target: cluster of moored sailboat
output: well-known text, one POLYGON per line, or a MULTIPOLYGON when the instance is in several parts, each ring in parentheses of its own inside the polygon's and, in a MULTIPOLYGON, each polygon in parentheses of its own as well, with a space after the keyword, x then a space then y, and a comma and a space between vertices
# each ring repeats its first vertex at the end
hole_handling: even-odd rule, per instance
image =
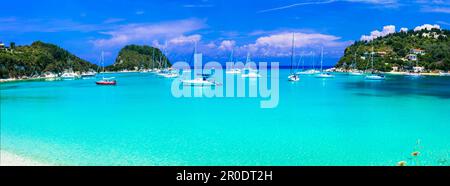
POLYGON ((297 61, 296 67, 294 70, 295 52, 295 35, 293 32, 292 39, 292 45, 291 58, 290 73, 288 76, 288 81, 295 82, 300 80, 300 76, 298 75, 315 75, 315 77, 320 78, 335 78, 333 77, 335 76, 330 73, 323 70, 323 49, 322 47, 321 56, 321 60, 320 65, 321 63, 320 71, 313 68, 314 69, 311 69, 303 71, 298 71, 298 67, 301 60, 302 62, 302 56, 300 59, 298 63, 297 61))
MULTIPOLYGON (((291 55, 290 72, 287 78, 289 82, 296 82, 301 80, 300 76, 306 75, 324 79, 329 78, 334 78, 335 76, 330 72, 336 72, 332 69, 323 70, 323 46, 321 52, 320 69, 315 68, 314 56, 313 61, 312 69, 305 69, 303 55, 295 64, 295 33, 292 34, 292 48, 291 55), (300 63, 302 63, 303 68, 299 70, 300 63)), ((191 74, 191 68, 181 69, 175 69, 168 67, 168 63, 167 59, 163 59, 160 54, 160 59, 156 60, 153 55, 152 61, 149 65, 148 69, 139 70, 140 73, 150 73, 163 78, 167 78, 171 79, 181 77, 182 74, 187 73, 191 74)), ((61 74, 56 74, 48 72, 43 75, 46 80, 55 80, 60 79, 64 80, 87 79, 96 77, 97 75, 96 71, 91 71, 80 73, 76 73, 71 70, 67 70, 61 74)), ((211 86, 222 85, 222 83, 216 82, 213 77, 214 72, 210 74, 201 73, 195 74, 193 79, 182 79, 181 84, 185 86, 211 86)), ((371 64, 371 68, 364 71, 354 69, 347 72, 350 76, 364 76, 364 79, 369 80, 385 80, 386 76, 379 73, 375 73, 374 68, 374 55, 373 48, 372 46, 371 64)), ((238 68, 234 66, 225 70, 225 74, 230 74, 250 79, 262 77, 258 70, 254 68, 238 68)), ((114 77, 101 77, 101 80, 94 82, 98 85, 117 85, 117 82, 114 77)), ((196 46, 193 55, 194 62, 202 59, 202 53, 197 53, 196 46)), ((421 74, 412 72, 405 75, 416 77, 421 76, 421 74)), ((104 73, 104 56, 102 51, 101 61, 104 73)), ((246 65, 251 62, 249 53, 247 53, 246 65)), ((450 73, 441 72, 439 76, 450 76, 450 73)), ((232 49, 229 62, 234 62, 233 55, 233 51, 232 49)), ((353 65, 356 65, 354 60, 353 65)))
MULTIPOLYGON (((290 73, 288 76, 288 81, 295 82, 300 80, 300 76, 298 75, 313 75, 317 78, 332 78, 336 77, 327 70, 324 71, 323 66, 323 48, 322 46, 321 55, 320 66, 320 70, 316 70, 314 67, 314 61, 313 64, 313 69, 304 70, 302 71, 298 71, 298 67, 301 60, 302 62, 302 56, 295 66, 297 67, 295 68, 294 69, 295 53, 295 35, 293 32, 292 39, 292 45, 291 60, 290 73)), ((377 74, 372 71, 372 73, 365 76, 365 79, 370 80, 385 80, 385 76, 381 74, 377 74)), ((356 70, 350 72, 350 75, 360 76, 365 75, 362 71, 358 71, 356 70)), ((373 51, 372 53, 372 61, 371 59, 372 68, 373 70, 373 51)))

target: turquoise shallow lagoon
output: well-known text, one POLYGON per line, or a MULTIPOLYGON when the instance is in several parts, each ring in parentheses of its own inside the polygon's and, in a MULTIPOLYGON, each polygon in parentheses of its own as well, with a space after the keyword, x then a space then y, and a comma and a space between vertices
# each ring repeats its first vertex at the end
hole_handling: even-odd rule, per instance
POLYGON ((319 79, 312 76, 301 76, 301 81, 292 84, 286 80, 288 70, 282 70, 280 77, 280 98, 278 107, 271 109, 260 109, 260 102, 263 98, 174 98, 171 93, 172 80, 160 78, 154 75, 139 73, 107 74, 117 78, 119 86, 111 87, 95 86, 95 79, 70 81, 2 83, 0 92, 1 110, 1 149, 26 157, 53 164, 70 165, 395 165, 400 161, 407 161, 408 165, 450 165, 450 77, 428 77, 414 78, 402 76, 389 76, 387 80, 380 82, 366 81, 361 77, 339 74, 333 79, 319 79), (421 151, 417 159, 411 156, 412 151, 421 151))

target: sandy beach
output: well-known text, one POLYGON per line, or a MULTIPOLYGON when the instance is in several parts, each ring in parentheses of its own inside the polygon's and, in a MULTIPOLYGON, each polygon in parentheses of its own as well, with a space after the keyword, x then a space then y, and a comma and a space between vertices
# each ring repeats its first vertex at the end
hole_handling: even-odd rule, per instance
POLYGON ((39 162, 26 158, 22 157, 12 153, 1 150, 0 153, 0 166, 50 166, 47 164, 39 162))

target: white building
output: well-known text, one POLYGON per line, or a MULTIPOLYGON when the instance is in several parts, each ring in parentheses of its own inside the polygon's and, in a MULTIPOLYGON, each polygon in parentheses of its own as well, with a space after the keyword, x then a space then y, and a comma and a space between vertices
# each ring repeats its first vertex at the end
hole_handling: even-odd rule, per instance
POLYGON ((424 67, 416 66, 414 67, 413 68, 414 72, 417 73, 423 72, 425 68, 424 67))
POLYGON ((410 54, 421 55, 425 55, 425 51, 421 49, 411 49, 410 52, 410 54))
POLYGON ((410 54, 406 56, 407 59, 411 61, 417 61, 418 59, 416 54, 410 54))

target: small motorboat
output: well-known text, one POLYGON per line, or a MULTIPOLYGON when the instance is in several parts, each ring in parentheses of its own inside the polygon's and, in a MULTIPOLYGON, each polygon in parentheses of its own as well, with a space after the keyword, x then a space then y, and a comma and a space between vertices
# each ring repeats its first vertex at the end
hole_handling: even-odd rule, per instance
POLYGON ((96 72, 92 71, 88 71, 90 72, 85 72, 81 74, 82 79, 83 78, 90 77, 95 77, 96 76, 96 72))
POLYGON ((197 74, 202 77, 188 80, 183 80, 181 81, 182 85, 187 86, 216 86, 216 85, 220 86, 221 84, 222 83, 218 83, 213 80, 209 79, 211 76, 211 74, 197 74))
POLYGON ((295 82, 300 80, 300 77, 298 75, 294 74, 289 76, 288 77, 288 81, 295 82))
POLYGON ((117 84, 116 80, 113 79, 115 78, 104 78, 101 80, 96 82, 97 85, 115 85, 117 84))
POLYGON ((414 77, 418 77, 422 76, 420 73, 410 72, 406 74, 407 76, 414 77))
POLYGON ((80 78, 81 77, 77 74, 73 72, 66 72, 62 74, 61 77, 62 79, 67 80, 72 80, 80 78))
POLYGON ((166 78, 176 78, 180 75, 179 74, 172 72, 164 74, 160 75, 166 78))
POLYGON ((334 75, 333 75, 329 73, 323 73, 319 74, 315 77, 320 78, 334 78, 334 75))
POLYGON ((320 73, 320 71, 312 69, 308 70, 295 73, 298 75, 311 75, 320 73))
POLYGON ((373 75, 369 75, 365 77, 365 79, 370 80, 385 80, 385 76, 380 74, 371 74, 373 75))
POLYGON ((184 86, 215 86, 216 84, 215 82, 203 79, 204 78, 195 78, 197 79, 189 80, 183 80, 181 81, 184 86))
POLYGON ((241 74, 241 70, 239 69, 235 69, 234 68, 226 70, 226 74, 241 74))
POLYGON ((446 72, 439 72, 439 75, 442 76, 450 76, 450 73, 446 72))
POLYGON ((355 76, 359 76, 363 75, 363 72, 359 71, 353 71, 349 73, 350 75, 355 76))

